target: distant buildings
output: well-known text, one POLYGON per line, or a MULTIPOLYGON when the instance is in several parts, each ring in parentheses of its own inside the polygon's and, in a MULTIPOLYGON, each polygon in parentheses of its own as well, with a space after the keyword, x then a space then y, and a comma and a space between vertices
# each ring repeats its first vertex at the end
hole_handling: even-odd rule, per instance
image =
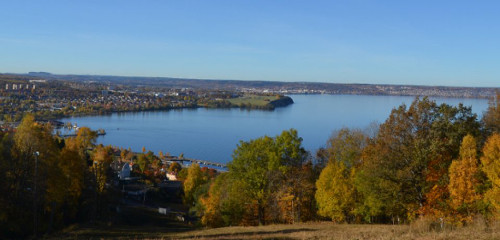
POLYGON ((10 84, 8 82, 5 86, 5 90, 7 91, 22 90, 34 90, 36 89, 36 85, 34 84, 23 84, 19 83, 19 84, 14 83, 10 84))

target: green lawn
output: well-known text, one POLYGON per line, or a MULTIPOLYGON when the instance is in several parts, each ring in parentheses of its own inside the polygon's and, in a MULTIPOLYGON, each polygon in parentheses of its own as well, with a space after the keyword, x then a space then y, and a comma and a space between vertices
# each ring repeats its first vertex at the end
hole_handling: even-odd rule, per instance
POLYGON ((275 96, 269 96, 249 95, 244 95, 244 96, 237 98, 228 99, 233 105, 250 104, 254 105, 255 106, 264 106, 268 104, 272 101, 279 99, 279 97, 275 96))

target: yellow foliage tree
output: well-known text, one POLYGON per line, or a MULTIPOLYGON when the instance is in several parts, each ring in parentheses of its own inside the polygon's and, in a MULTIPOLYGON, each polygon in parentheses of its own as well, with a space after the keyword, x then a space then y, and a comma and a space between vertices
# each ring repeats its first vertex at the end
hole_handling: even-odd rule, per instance
POLYGON ((105 147, 99 144, 96 148, 92 157, 93 163, 91 170, 94 176, 94 180, 96 184, 96 188, 97 192, 101 193, 104 191, 106 182, 108 177, 109 168, 112 161, 112 157, 109 153, 109 147, 105 147))
POLYGON ((47 232, 52 228, 54 216, 56 219, 61 211, 56 210, 66 198, 67 194, 66 190, 61 184, 63 177, 63 173, 59 165, 59 150, 57 147, 56 140, 52 135, 53 130, 50 125, 37 123, 33 115, 27 114, 18 127, 13 139, 13 147, 11 151, 12 158, 8 160, 12 162, 15 171, 9 174, 16 179, 15 183, 22 188, 14 188, 14 196, 19 196, 19 190, 28 188, 33 189, 33 211, 35 222, 39 224, 42 217, 46 214, 51 215, 50 220, 47 225, 47 232), (43 207, 44 211, 40 211, 43 207))
POLYGON ((242 224, 245 218, 251 215, 251 210, 256 210, 254 202, 243 190, 245 186, 245 183, 233 179, 230 173, 222 173, 216 177, 216 179, 211 183, 207 195, 201 198, 201 202, 204 208, 204 212, 201 221, 203 225, 217 227, 242 224))
POLYGON ((476 201, 480 199, 480 195, 475 190, 478 184, 478 180, 475 178, 478 171, 476 140, 471 135, 467 135, 463 139, 460 149, 460 154, 459 159, 453 161, 449 169, 450 182, 448 186, 451 201, 450 206, 458 213, 453 216, 460 222, 467 222, 472 221, 472 218, 476 211, 474 205, 476 201))
POLYGON ((86 127, 81 127, 78 131, 76 137, 71 139, 70 142, 74 142, 71 144, 75 144, 78 149, 79 153, 83 159, 88 159, 88 155, 87 150, 94 147, 97 137, 97 132, 91 130, 90 128, 86 127))
POLYGON ((321 173, 316 183, 317 190, 315 196, 318 206, 318 215, 331 218, 334 222, 341 222, 345 221, 346 216, 351 212, 354 206, 354 187, 350 178, 349 173, 346 177, 346 167, 343 162, 330 162, 321 173))
POLYGON ((194 200, 193 195, 194 193, 200 185, 204 184, 207 180, 208 179, 205 179, 200 167, 199 164, 195 163, 188 168, 188 173, 183 185, 184 189, 185 198, 185 202, 189 204, 193 203, 194 200))
POLYGON ((367 137, 361 131, 344 128, 333 134, 328 141, 329 148, 327 148, 328 162, 327 166, 322 171, 316 183, 317 190, 315 196, 318 207, 318 215, 331 218, 335 222, 351 221, 356 218, 359 211, 356 200, 358 193, 355 184, 355 174, 361 165, 361 156, 363 149, 367 143, 367 137))
POLYGON ((487 176, 492 185, 491 189, 488 190, 485 195, 485 199, 491 204, 496 217, 500 219, 500 134, 496 133, 489 137, 483 149, 483 155, 481 158, 481 166, 483 171, 487 176))
POLYGON ((84 177, 86 169, 86 163, 80 156, 77 149, 71 149, 66 147, 61 150, 60 157, 58 164, 62 171, 63 176, 62 181, 57 184, 64 186, 65 196, 65 201, 67 205, 71 207, 71 209, 68 209, 70 213, 68 214, 72 215, 76 214, 76 208, 84 187, 84 177))
POLYGON ((221 201, 220 197, 222 194, 223 187, 215 183, 215 182, 210 185, 209 191, 207 196, 202 198, 201 201, 205 209, 204 214, 201 220, 202 224, 206 226, 219 227, 224 225, 221 212, 220 205, 221 201))

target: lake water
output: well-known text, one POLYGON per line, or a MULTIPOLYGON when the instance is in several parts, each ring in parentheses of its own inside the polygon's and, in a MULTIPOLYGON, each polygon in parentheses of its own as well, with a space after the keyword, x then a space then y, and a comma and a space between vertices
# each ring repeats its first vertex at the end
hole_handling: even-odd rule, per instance
MULTIPOLYGON (((96 130, 100 128, 105 129, 108 134, 98 139, 98 143, 130 148, 134 151, 141 151, 142 147, 155 152, 161 151, 175 155, 182 153, 186 157, 225 163, 231 160, 232 153, 239 141, 257 138, 265 135, 272 136, 278 135, 284 130, 295 128, 303 139, 303 146, 312 152, 325 145, 332 132, 343 127, 358 128, 366 128, 373 122, 383 123, 392 109, 404 103, 410 105, 414 97, 390 96, 327 95, 291 95, 295 103, 289 106, 271 111, 231 109, 189 109, 154 112, 119 113, 104 116, 97 116, 66 118, 61 121, 76 123, 80 126, 86 126, 96 130)), ((488 101, 483 99, 465 99, 431 98, 439 103, 447 103, 453 105, 463 102, 467 106, 472 106, 472 110, 480 116, 488 108, 488 101)))

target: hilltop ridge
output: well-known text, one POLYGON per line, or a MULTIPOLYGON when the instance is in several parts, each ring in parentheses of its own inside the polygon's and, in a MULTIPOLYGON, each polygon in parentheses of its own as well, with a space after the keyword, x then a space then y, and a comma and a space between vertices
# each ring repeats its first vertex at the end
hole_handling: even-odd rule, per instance
POLYGON ((27 74, 14 74, 31 78, 35 77, 50 80, 62 80, 82 82, 100 82, 148 87, 183 88, 201 89, 236 90, 240 91, 287 94, 339 94, 362 95, 383 95, 406 96, 422 96, 443 97, 466 98, 489 98, 494 96, 496 91, 500 91, 500 87, 476 87, 442 86, 404 85, 374 84, 323 83, 321 82, 289 82, 267 81, 229 80, 157 77, 118 76, 96 75, 64 75, 52 74, 45 72, 31 72, 27 74))

